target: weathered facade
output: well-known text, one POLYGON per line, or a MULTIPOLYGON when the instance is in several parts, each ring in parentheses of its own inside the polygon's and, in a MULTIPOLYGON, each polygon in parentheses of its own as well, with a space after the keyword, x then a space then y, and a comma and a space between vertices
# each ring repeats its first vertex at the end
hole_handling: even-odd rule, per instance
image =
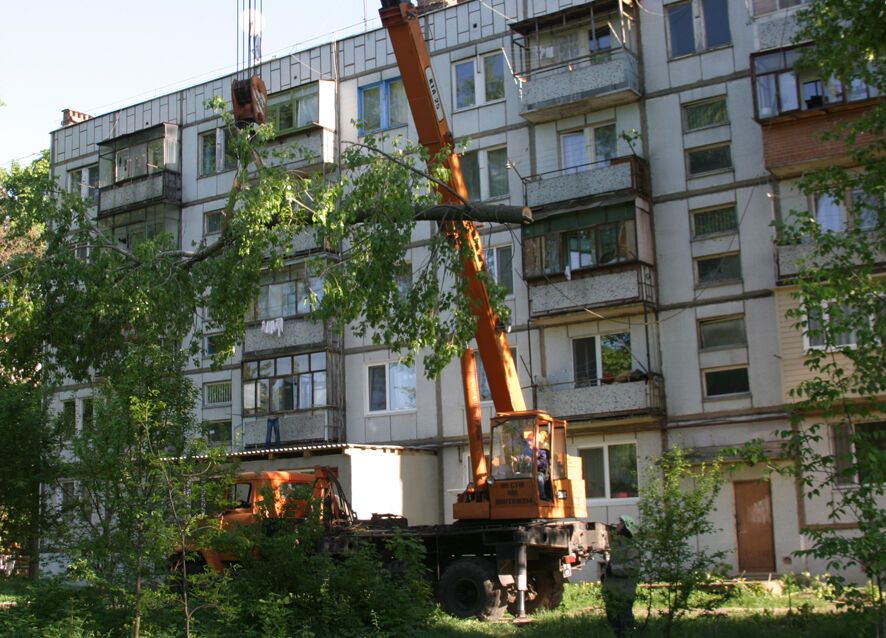
MULTIPOLYGON (((808 134, 875 97, 869 90, 841 93, 839 108, 815 99, 800 102, 805 85, 795 78, 793 99, 783 79, 796 23, 794 2, 661 1, 485 0, 430 8, 420 17, 452 129, 460 140, 470 140, 462 163, 473 199, 533 206, 536 222, 525 228, 497 226, 483 230, 494 279, 508 288, 513 327, 510 336, 528 405, 570 419, 572 452, 583 458, 590 518, 605 522, 636 511, 637 491, 649 459, 673 444, 696 448, 708 456, 756 437, 773 442, 776 430, 787 426, 785 390, 795 370, 776 356, 792 342, 784 326, 783 256, 770 225, 793 175, 828 158, 804 150, 808 134)), ((201 417, 216 424, 216 440, 236 452, 267 459, 267 418, 279 416, 281 443, 297 448, 314 443, 426 448, 435 453, 410 455, 410 477, 422 463, 422 486, 435 514, 420 508, 422 522, 451 520, 451 505, 468 480, 469 467, 459 369, 454 363, 436 380, 426 379, 420 362, 408 369, 390 352, 350 333, 339 339, 322 324, 309 321, 309 291, 323 285, 304 270, 304 259, 324 252, 307 237, 295 244, 288 267, 265 277, 244 342, 223 368, 195 367, 188 372, 202 392, 201 417)), ((60 185, 94 197, 96 217, 128 244, 163 228, 187 247, 213 240, 232 177, 220 121, 203 103, 214 95, 228 98, 229 78, 222 78, 67 126, 52 133, 52 166, 60 185)), ((386 33, 376 30, 269 61, 260 65, 280 143, 311 150, 301 169, 334 168, 344 146, 370 130, 416 138, 386 33)), ((764 475, 763 468, 745 468, 729 475, 715 515, 721 533, 706 541, 728 550, 735 572, 767 573, 821 568, 790 557, 802 545, 803 504, 792 481, 764 475)), ((59 406, 82 418, 91 390, 70 386, 58 395, 59 406)), ((434 225, 422 221, 413 239, 410 262, 419 265, 434 225)), ((301 468, 309 461, 295 451, 267 466, 301 468)), ((348 472, 363 471, 353 456, 348 472)))

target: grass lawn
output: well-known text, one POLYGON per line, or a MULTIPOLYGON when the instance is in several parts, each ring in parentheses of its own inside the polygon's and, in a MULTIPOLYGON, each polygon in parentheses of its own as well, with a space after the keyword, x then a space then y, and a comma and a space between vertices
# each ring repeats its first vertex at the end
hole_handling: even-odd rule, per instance
POLYGON ((29 584, 29 580, 22 578, 0 578, 0 604, 13 602, 17 602, 26 590, 29 584))

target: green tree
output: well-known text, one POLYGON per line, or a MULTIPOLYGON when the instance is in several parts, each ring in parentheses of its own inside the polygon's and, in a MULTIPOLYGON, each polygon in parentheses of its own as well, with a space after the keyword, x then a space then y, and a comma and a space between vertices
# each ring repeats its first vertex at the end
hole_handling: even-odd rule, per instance
POLYGON ((0 353, 0 440, 3 444, 0 453, 0 551, 30 556, 29 570, 34 577, 37 572, 37 544, 43 523, 40 485, 52 479, 52 465, 48 462, 56 443, 46 405, 47 394, 42 387, 41 356, 42 344, 37 335, 35 309, 37 291, 33 283, 36 264, 45 247, 43 241, 43 211, 49 200, 48 153, 43 153, 39 159, 26 166, 13 163, 9 170, 0 169, 0 337, 4 341, 0 353))
MULTIPOLYGON (((436 187, 447 175, 437 167, 427 176, 423 151, 409 145, 381 153, 373 139, 344 153, 339 173, 302 176, 286 169, 286 152, 264 150, 265 143, 274 136, 270 127, 240 129, 224 114, 238 167, 223 215, 222 233, 215 243, 182 251, 168 234, 130 245, 122 244, 91 216, 79 195, 56 191, 45 160, 34 166, 35 179, 33 217, 41 250, 25 256, 29 321, 12 334, 26 364, 41 363, 41 381, 48 388, 71 381, 93 386, 93 421, 84 425, 55 463, 59 476, 76 481, 78 493, 65 499, 69 511, 60 512, 56 541, 61 552, 76 559, 76 576, 84 578, 128 617, 118 619, 138 637, 143 620, 168 603, 144 589, 166 569, 165 560, 193 527, 195 517, 183 511, 189 485, 168 471, 169 459, 192 457, 199 426, 194 417, 195 389, 186 373, 189 362, 201 358, 204 331, 217 329, 215 363, 221 363, 244 336, 245 320, 257 296, 262 273, 282 266, 299 234, 313 233, 319 245, 338 248, 342 258, 315 258, 308 267, 325 281, 322 291, 315 291, 316 316, 344 329, 346 322, 409 359, 424 349, 426 371, 437 373, 472 338, 474 321, 462 277, 462 253, 473 248, 436 232, 426 244, 426 259, 405 295, 392 274, 402 272, 419 211, 437 205, 436 187)), ((194 614, 183 591, 185 633, 194 614)), ((13 306, 0 307, 2 321, 14 320, 13 306)))
MULTIPOLYGON (((803 244, 808 252, 799 264, 795 296, 799 304, 786 315, 815 347, 808 349, 804 363, 811 376, 790 391, 794 402, 793 428, 782 432, 788 454, 796 462, 783 470, 799 478, 808 498, 825 500, 828 519, 836 523, 855 523, 858 528, 848 533, 834 526, 802 530, 813 542, 800 554, 826 559, 831 570, 858 565, 873 583, 874 599, 880 611, 880 632, 884 631, 883 582, 886 575, 886 517, 882 508, 886 475, 886 428, 883 424, 886 389, 886 355, 882 346, 886 333, 886 280, 882 276, 886 242, 886 137, 886 106, 878 99, 851 120, 825 133, 826 140, 844 140, 849 167, 840 163, 807 173, 801 180, 801 191, 810 196, 828 195, 848 210, 848 228, 836 233, 822 227, 807 213, 794 211, 779 229, 781 242, 803 244)), ((812 41, 800 63, 846 85, 858 80, 882 92, 886 86, 883 33, 886 28, 886 6, 873 0, 815 0, 799 14, 801 27, 798 41, 812 41)))
MULTIPOLYGON (((640 522, 636 541, 641 557, 641 580, 650 584, 660 585, 664 601, 663 617, 665 635, 669 636, 675 622, 691 608, 695 600, 692 595, 721 564, 726 552, 711 550, 700 544, 700 537, 710 536, 718 531, 710 519, 722 482, 719 462, 694 464, 682 448, 674 447, 661 456, 657 463, 648 464, 639 502, 640 522)), ((650 613, 655 589, 648 589, 645 593, 650 613)))

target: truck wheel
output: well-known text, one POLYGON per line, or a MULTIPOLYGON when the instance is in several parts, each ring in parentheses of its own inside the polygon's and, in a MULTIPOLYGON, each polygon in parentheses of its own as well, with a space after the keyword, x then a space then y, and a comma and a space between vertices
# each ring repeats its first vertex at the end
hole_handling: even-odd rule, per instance
MULTIPOLYGON (((525 610, 528 615, 540 610, 552 610, 557 608, 562 601, 564 592, 564 584, 562 575, 557 567, 545 567, 544 570, 531 570, 528 575, 528 590, 525 596, 525 610)), ((512 615, 517 616, 519 612, 518 603, 516 599, 509 603, 508 610, 512 615)))
POLYGON ((494 564, 486 559, 475 557, 464 557, 455 561, 447 567, 439 581, 437 589, 437 597, 446 612, 461 619, 475 617, 481 620, 495 620, 501 618, 507 605, 507 597, 500 585, 494 564))

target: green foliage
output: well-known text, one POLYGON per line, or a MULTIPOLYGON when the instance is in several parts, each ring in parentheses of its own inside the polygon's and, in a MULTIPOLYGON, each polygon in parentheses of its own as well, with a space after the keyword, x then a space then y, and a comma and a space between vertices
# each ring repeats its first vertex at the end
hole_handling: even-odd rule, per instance
POLYGON ((193 595, 199 606, 209 602, 204 611, 195 615, 194 625, 200 633, 216 636, 353 636, 378 635, 398 636, 426 626, 433 611, 430 588, 425 579, 423 564, 424 546, 414 539, 395 535, 377 546, 365 537, 336 536, 336 530, 326 530, 319 519, 320 503, 311 503, 309 517, 296 525, 282 526, 279 520, 265 513, 258 524, 237 529, 221 535, 214 546, 236 551, 244 560, 220 583, 220 588, 210 601, 202 598, 203 590, 195 590, 193 595), (337 539, 348 550, 334 555, 322 549, 325 542, 336 544, 337 539))
MULTIPOLYGON (((662 613, 668 633, 674 621, 686 613, 700 599, 691 597, 699 586, 709 581, 712 573, 726 556, 724 551, 712 551, 700 544, 699 537, 709 536, 717 531, 709 517, 721 488, 722 480, 718 462, 693 464, 680 447, 674 447, 666 452, 657 462, 648 465, 646 479, 641 489, 639 505, 640 529, 634 540, 641 553, 641 581, 660 584, 664 605, 662 613)), ((651 590, 646 590, 647 604, 652 605, 651 590)), ((716 600, 706 600, 707 606, 713 606, 716 600)))
MULTIPOLYGON (((808 349, 804 363, 811 377, 790 391, 795 403, 792 428, 781 433, 787 453, 795 462, 782 470, 799 479, 808 498, 826 502, 828 521, 858 523, 858 530, 849 533, 830 526, 803 529, 812 544, 797 554, 828 560, 828 569, 841 570, 855 564, 874 582, 874 596, 885 632, 883 588, 886 566, 886 514, 881 507, 886 479, 886 428, 865 425, 883 419, 886 393, 886 351, 881 347, 886 333, 886 282, 879 273, 886 248, 886 136, 886 106, 877 100, 853 120, 826 133, 826 139, 846 141, 845 153, 853 166, 850 170, 837 164, 805 174, 800 187, 810 198, 826 194, 844 205, 850 215, 846 229, 836 233, 823 228, 807 212, 795 211, 779 228, 783 242, 805 244, 807 252, 799 264, 796 295, 799 305, 787 315, 816 347, 808 349), (850 441, 849 449, 834 449, 830 443, 842 432, 850 441)), ((883 31, 886 27, 886 6, 875 0, 814 0, 800 13, 801 39, 815 42, 805 53, 800 64, 847 84, 854 78, 882 91, 886 86, 883 31)))

